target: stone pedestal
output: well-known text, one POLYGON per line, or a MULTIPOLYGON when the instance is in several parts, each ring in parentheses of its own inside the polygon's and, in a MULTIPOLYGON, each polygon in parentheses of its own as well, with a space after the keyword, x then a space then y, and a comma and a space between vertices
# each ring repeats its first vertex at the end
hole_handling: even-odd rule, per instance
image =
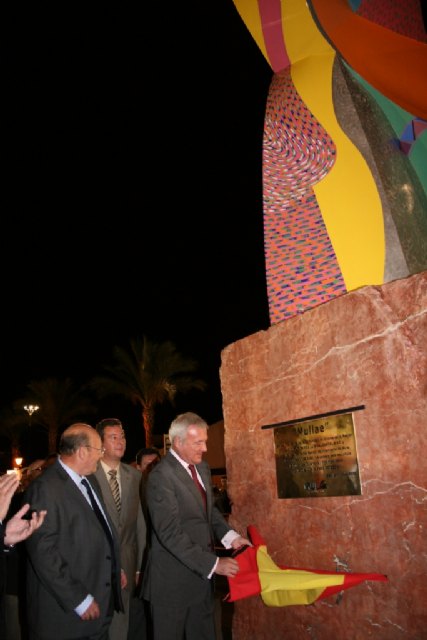
POLYGON ((345 591, 339 603, 334 596, 309 606, 266 607, 259 596, 236 602, 233 621, 233 640, 271 640, 272 636, 289 640, 315 639, 363 640, 426 639, 427 633, 427 271, 388 284, 361 288, 228 346, 223 350, 220 375, 223 397, 226 463, 229 493, 233 504, 231 525, 244 532, 250 523, 256 526, 266 542, 269 553, 278 565, 330 570, 385 573, 390 582, 367 582, 345 591), (362 405, 366 408, 354 414, 362 496, 278 499, 273 430, 262 430, 262 426, 362 405))

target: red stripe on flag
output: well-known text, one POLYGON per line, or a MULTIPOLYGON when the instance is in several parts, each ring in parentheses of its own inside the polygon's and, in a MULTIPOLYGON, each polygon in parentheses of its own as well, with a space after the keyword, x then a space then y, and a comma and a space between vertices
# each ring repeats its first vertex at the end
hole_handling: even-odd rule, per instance
MULTIPOLYGON (((231 602, 252 596, 261 594, 262 588, 259 575, 259 570, 257 562, 257 553, 260 546, 266 547, 265 541, 254 526, 250 525, 248 528, 248 536, 254 546, 248 548, 242 553, 236 557, 239 567, 239 573, 233 578, 228 578, 230 592, 225 599, 231 602)), ((280 570, 291 570, 308 572, 333 576, 343 576, 344 580, 343 584, 326 587, 317 598, 316 601, 333 595, 339 593, 344 590, 355 586, 365 581, 388 581, 387 575, 376 573, 345 573, 323 570, 277 565, 280 570)))

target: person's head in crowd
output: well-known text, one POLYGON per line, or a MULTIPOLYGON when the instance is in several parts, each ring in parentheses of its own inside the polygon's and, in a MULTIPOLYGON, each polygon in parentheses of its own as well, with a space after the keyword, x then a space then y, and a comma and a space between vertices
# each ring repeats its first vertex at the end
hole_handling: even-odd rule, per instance
POLYGON ((42 472, 44 468, 45 460, 43 459, 37 459, 34 461, 24 469, 22 470, 21 481, 21 490, 25 490, 29 483, 38 477, 42 472))
POLYGON ((75 423, 66 429, 62 434, 60 439, 59 448, 60 460, 80 475, 84 476, 92 474, 96 471, 98 462, 104 453, 101 437, 93 427, 84 423, 75 423))
POLYGON ((143 448, 138 451, 136 455, 136 468, 144 474, 148 474, 161 459, 160 453, 157 448, 152 447, 147 448, 143 448))
POLYGON ((121 421, 116 418, 107 418, 98 422, 96 426, 96 430, 101 439, 104 450, 103 461, 114 468, 119 464, 125 453, 126 449, 126 435, 121 421))
POLYGON ((192 412, 187 412, 177 416, 173 421, 169 429, 169 437, 172 449, 187 463, 197 465, 202 461, 203 454, 207 452, 208 425, 204 419, 192 412))
POLYGON ((45 469, 51 465, 57 460, 58 456, 59 455, 55 452, 49 454, 47 454, 49 455, 45 458, 43 468, 45 469))
POLYGON ((35 479, 48 467, 56 461, 58 456, 57 453, 50 453, 46 458, 42 459, 37 459, 34 461, 24 469, 22 470, 21 483, 22 490, 25 490, 28 485, 35 479))

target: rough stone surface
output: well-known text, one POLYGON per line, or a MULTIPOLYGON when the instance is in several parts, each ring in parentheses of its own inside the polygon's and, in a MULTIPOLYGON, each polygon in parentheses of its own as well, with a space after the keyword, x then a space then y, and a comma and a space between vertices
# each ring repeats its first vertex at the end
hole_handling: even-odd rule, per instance
POLYGON ((258 596, 234 603, 233 640, 271 640, 272 635, 289 640, 316 639, 362 640, 427 639, 427 463, 427 271, 382 285, 358 289, 224 348, 220 373, 223 398, 228 489, 233 505, 231 524, 244 533, 248 524, 254 524, 266 540, 268 550, 276 564, 319 569, 386 573, 390 582, 367 582, 345 591, 340 602, 334 596, 309 606, 266 607, 258 596), (362 496, 278 499, 274 450, 274 430, 260 427, 365 404, 354 416, 362 496))

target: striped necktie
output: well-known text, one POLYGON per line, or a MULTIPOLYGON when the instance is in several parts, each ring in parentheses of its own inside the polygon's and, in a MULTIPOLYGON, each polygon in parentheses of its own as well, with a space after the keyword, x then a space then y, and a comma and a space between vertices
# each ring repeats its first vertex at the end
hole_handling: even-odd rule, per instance
POLYGON ((108 473, 110 477, 109 482, 113 497, 119 515, 121 511, 121 503, 120 490, 117 478, 117 470, 109 470, 108 473))

